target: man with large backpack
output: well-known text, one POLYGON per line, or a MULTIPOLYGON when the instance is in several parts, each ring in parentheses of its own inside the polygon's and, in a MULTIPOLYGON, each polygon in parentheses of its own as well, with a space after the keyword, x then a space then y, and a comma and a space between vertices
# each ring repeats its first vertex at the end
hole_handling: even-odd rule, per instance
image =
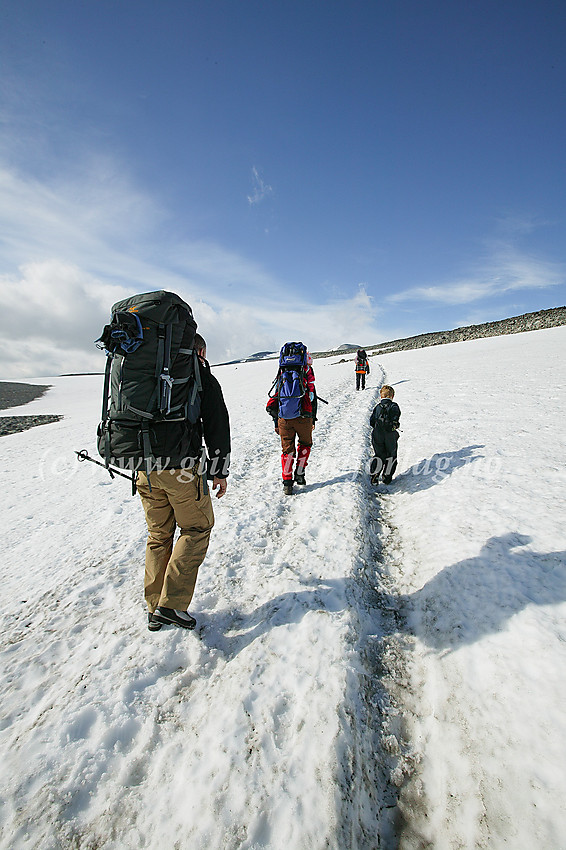
POLYGON ((132 297, 113 305, 111 323, 106 326, 99 341, 108 353, 102 420, 99 429, 99 451, 111 471, 112 466, 130 470, 143 504, 148 528, 144 585, 149 631, 157 631, 165 624, 193 630, 197 622, 187 611, 193 596, 199 568, 206 554, 214 519, 207 478, 211 479, 218 499, 225 494, 230 456, 229 420, 221 389, 206 360, 206 344, 197 333, 191 308, 175 294, 159 291, 132 297), (177 527, 180 533, 174 547, 173 540, 177 527))
POLYGON ((364 349, 359 349, 357 353, 355 365, 356 381, 356 391, 360 390, 360 385, 362 390, 365 390, 365 384, 366 374, 369 374, 370 370, 369 364, 366 352, 364 349))
POLYGON ((279 369, 269 394, 266 410, 274 419, 275 431, 280 435, 282 451, 281 458, 284 495, 293 495, 293 481, 299 485, 306 485, 305 471, 312 446, 312 432, 315 424, 317 404, 314 372, 312 366, 312 358, 302 342, 291 342, 283 345, 280 352, 279 369), (296 457, 296 465, 294 475, 293 470, 296 457), (298 438, 298 447, 294 444, 298 438))

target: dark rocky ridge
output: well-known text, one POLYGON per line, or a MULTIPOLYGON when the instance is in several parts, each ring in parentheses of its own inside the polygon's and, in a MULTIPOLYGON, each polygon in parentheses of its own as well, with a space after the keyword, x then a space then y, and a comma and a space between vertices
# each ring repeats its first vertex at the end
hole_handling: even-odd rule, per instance
POLYGON ((43 395, 50 387, 50 385, 34 385, 25 383, 7 382, 0 382, 0 409, 4 409, 11 408, 26 404, 43 395))
MULTIPOLYGON (((419 348, 487 337, 497 336, 566 325, 566 306, 563 306, 524 314, 506 319, 444 331, 421 334, 416 336, 365 346, 365 350, 372 356, 381 356, 392 352, 419 348)), ((25 404, 39 397, 50 388, 46 385, 35 385, 12 382, 0 382, 0 409, 15 407, 25 404)), ((18 432, 39 425, 58 421, 63 417, 55 415, 38 415, 34 416, 0 416, 0 436, 18 432)), ((329 352, 313 353, 313 356, 319 358, 345 354, 343 347, 329 352)))
MULTIPOLYGON (((43 395, 51 387, 47 385, 36 385, 13 382, 0 382, 0 410, 17 407, 26 404, 43 395)), ((28 416, 0 416, 0 436, 7 435, 20 432, 39 425, 52 423, 60 420, 63 416, 55 415, 32 415, 28 416)))
POLYGON ((0 437, 24 431, 36 426, 56 422, 64 418, 59 415, 38 415, 34 416, 0 416, 0 437))
MULTIPOLYGON (((563 306, 529 313, 501 320, 443 331, 422 334, 412 337, 385 342, 375 345, 365 346, 365 350, 373 356, 382 355, 396 351, 406 350, 481 338, 504 335, 559 326, 566 324, 566 306, 563 306)), ((345 353, 338 349, 333 351, 313 354, 313 356, 320 357, 336 356, 345 353)))

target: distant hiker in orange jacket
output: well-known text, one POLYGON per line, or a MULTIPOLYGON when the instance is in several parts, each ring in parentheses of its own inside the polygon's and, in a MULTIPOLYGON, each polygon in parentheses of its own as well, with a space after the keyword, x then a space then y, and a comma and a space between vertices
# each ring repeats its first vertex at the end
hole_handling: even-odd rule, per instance
POLYGON ((366 374, 369 374, 370 370, 369 364, 365 350, 361 349, 357 352, 355 365, 356 381, 356 390, 360 390, 360 384, 363 391, 365 388, 365 384, 366 374))

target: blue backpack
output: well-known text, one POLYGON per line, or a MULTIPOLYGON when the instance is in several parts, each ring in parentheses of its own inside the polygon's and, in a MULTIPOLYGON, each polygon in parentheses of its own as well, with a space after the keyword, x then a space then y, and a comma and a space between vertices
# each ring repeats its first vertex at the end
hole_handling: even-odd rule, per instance
POLYGON ((302 412, 302 399, 306 390, 307 348, 302 342, 290 342, 283 345, 280 352, 278 372, 269 394, 270 397, 278 396, 279 404, 279 416, 284 419, 292 419, 300 417, 302 412))

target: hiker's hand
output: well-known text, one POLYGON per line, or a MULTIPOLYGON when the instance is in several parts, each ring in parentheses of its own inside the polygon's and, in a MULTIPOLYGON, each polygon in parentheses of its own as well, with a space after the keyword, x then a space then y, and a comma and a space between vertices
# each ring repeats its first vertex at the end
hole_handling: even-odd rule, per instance
POLYGON ((220 498, 226 493, 227 487, 227 479, 222 479, 214 477, 212 490, 218 489, 218 492, 216 494, 216 498, 220 498))

